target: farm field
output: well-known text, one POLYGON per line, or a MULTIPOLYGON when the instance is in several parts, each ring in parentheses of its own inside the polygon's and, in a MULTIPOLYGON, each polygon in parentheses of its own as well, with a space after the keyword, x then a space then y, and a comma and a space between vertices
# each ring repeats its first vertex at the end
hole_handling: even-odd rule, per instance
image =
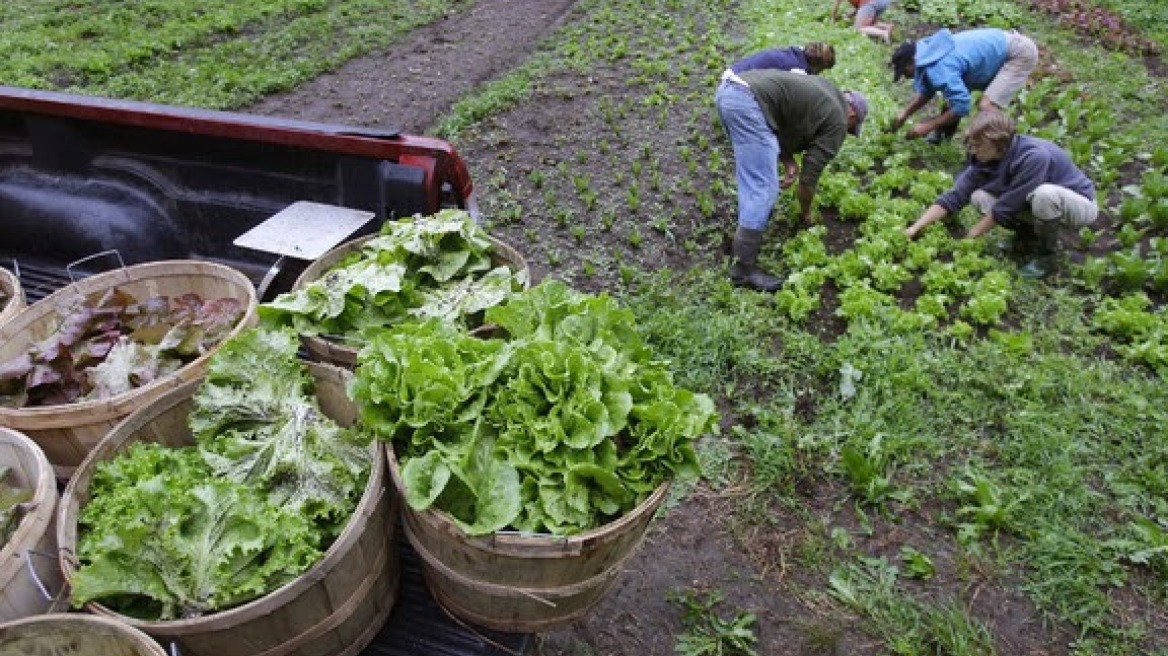
POLYGON ((887 130, 912 90, 891 80, 889 47, 830 20, 831 4, 788 0, 319 0, 168 2, 9 0, 0 10, 0 83, 362 125, 393 127, 448 138, 468 161, 487 228, 522 251, 537 274, 617 297, 635 312, 647 337, 684 385, 715 398, 722 430, 700 442, 703 478, 678 484, 645 544, 595 611, 568 629, 539 636, 539 652, 550 656, 899 654, 1118 655, 1168 654, 1168 100, 1168 5, 1138 0, 901 0, 888 11, 899 39, 923 37, 939 27, 1000 26, 1022 29, 1040 45, 1040 65, 1012 109, 1021 129, 1067 148, 1098 186, 1101 214, 1094 226, 1062 235, 1069 263, 1046 281, 1025 280, 997 245, 1004 229, 972 242, 959 238, 976 218, 969 209, 911 243, 900 232, 950 184, 963 159, 958 140, 936 147, 887 130), (798 225, 795 199, 784 193, 771 221, 762 260, 787 282, 774 296, 733 288, 726 277, 728 240, 737 219, 732 154, 712 106, 718 75, 729 62, 756 49, 813 41, 835 43, 838 64, 824 76, 867 94, 872 107, 862 138, 849 140, 820 183, 815 225, 798 225))

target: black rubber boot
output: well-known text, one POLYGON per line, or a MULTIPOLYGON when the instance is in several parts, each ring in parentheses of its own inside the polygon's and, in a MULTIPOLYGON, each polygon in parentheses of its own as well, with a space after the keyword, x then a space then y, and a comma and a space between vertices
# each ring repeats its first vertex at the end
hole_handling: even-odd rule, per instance
POLYGON ((1060 224, 1056 221, 1046 221, 1036 220, 1033 229, 1035 237, 1029 260, 1019 268, 1019 275, 1024 278, 1037 279, 1044 278, 1057 270, 1059 262, 1059 242, 1060 224))
POLYGON ((998 247, 1002 254, 1016 261, 1024 261, 1030 258, 1037 248, 1038 239, 1031 225, 1023 222, 1010 235, 999 242, 998 247))
POLYGON ((771 275, 757 266, 757 259, 762 243, 762 231, 739 227, 734 237, 732 248, 734 261, 730 268, 730 278, 735 285, 754 289, 758 291, 772 293, 780 289, 783 283, 782 279, 771 275))

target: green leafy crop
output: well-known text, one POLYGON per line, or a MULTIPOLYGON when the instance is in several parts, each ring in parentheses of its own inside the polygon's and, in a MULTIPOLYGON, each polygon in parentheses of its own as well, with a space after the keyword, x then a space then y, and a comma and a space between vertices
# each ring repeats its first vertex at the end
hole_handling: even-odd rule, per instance
POLYGON ((303 288, 285 293, 258 309, 265 326, 292 327, 303 335, 324 334, 358 338, 365 329, 436 317, 472 328, 480 325, 483 310, 498 304, 526 284, 526 271, 515 271, 492 260, 493 246, 485 231, 463 210, 446 209, 428 217, 418 217, 385 223, 379 235, 369 240, 303 288))
POLYGON ((94 600, 123 613, 144 619, 165 620, 193 617, 246 602, 294 579, 321 557, 315 533, 309 518, 271 502, 260 491, 214 476, 195 448, 172 449, 157 445, 136 444, 123 455, 98 467, 91 488, 92 501, 82 509, 79 519, 81 534, 77 553, 83 563, 71 580, 73 604, 79 606, 94 600))
POLYGON ((369 426, 394 443, 402 462, 408 503, 417 510, 433 506, 445 511, 469 534, 485 534, 509 527, 520 531, 573 534, 598 525, 632 509, 663 482, 678 474, 697 472, 697 460, 690 441, 714 428, 716 417, 711 399, 675 386, 663 363, 654 359, 633 328, 632 315, 606 296, 588 296, 553 280, 517 296, 507 305, 488 311, 486 320, 498 326, 505 339, 480 340, 437 321, 376 333, 359 355, 353 393, 369 426))
POLYGON ((298 339, 292 332, 252 329, 226 342, 211 359, 205 380, 195 394, 189 424, 197 444, 179 449, 141 442, 96 467, 88 501, 79 514, 78 570, 72 581, 74 605, 95 601, 131 616, 154 620, 186 618, 225 609, 259 597, 296 578, 320 559, 352 515, 368 479, 372 452, 362 431, 342 428, 321 413, 312 395, 313 381, 296 358, 298 339))
POLYGON ((253 329, 230 341, 211 359, 206 377, 195 396, 189 423, 209 466, 219 476, 268 492, 274 502, 320 522, 328 539, 340 532, 362 493, 369 468, 368 437, 357 429, 344 429, 322 413, 312 395, 313 381, 296 357, 299 341, 291 332, 253 329))

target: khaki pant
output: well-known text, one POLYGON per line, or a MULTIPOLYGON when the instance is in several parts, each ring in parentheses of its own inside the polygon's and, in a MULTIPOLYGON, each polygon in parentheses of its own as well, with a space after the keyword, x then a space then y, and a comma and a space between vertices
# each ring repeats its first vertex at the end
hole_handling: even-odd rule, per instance
POLYGON ((984 91, 984 96, 999 108, 1003 108, 1011 102, 1024 85, 1037 63, 1038 51, 1034 41, 1014 31, 1009 31, 1007 38, 1007 56, 1004 64, 984 91))
MULTIPOLYGON (((1045 222, 1055 222, 1068 227, 1081 227, 1094 223, 1098 215, 1098 207, 1096 202, 1058 185, 1041 184, 1027 198, 1033 218, 1045 222)), ((983 216, 989 214, 997 200, 995 196, 978 189, 971 196, 971 204, 983 216)))

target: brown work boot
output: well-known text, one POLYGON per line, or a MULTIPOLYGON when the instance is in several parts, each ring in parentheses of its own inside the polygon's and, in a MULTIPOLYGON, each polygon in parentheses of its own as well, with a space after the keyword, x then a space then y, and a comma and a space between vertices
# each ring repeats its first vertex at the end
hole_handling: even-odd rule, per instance
POLYGON ((780 289, 783 283, 782 279, 771 275, 764 270, 757 266, 757 259, 762 241, 762 231, 739 227, 734 237, 732 248, 734 261, 730 268, 729 274, 733 284, 754 289, 758 291, 772 293, 780 289))

